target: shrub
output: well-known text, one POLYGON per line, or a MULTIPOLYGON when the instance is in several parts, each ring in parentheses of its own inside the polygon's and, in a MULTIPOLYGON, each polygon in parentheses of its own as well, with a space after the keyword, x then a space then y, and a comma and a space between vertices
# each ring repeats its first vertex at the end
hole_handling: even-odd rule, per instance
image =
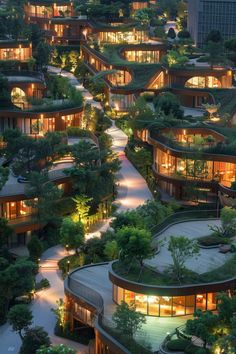
POLYGON ((70 270, 77 268, 84 265, 84 255, 85 254, 81 253, 78 255, 67 256, 63 258, 58 262, 58 266, 59 268, 62 272, 62 276, 65 277, 68 271, 68 261, 70 261, 70 270))
POLYGON ((189 340, 185 339, 176 339, 169 341, 167 344, 167 348, 171 351, 184 351, 186 348, 191 342, 189 340))
POLYGON ((44 278, 39 281, 41 282, 36 283, 35 288, 36 292, 37 291, 50 287, 50 283, 48 279, 44 278))
POLYGON ((198 243, 203 246, 216 246, 220 244, 225 244, 229 243, 228 239, 222 237, 217 235, 212 234, 212 235, 205 236, 198 239, 198 243))
POLYGON ((67 132, 68 136, 77 137, 88 137, 90 136, 87 130, 82 129, 78 127, 72 127, 72 126, 67 128, 67 132))
POLYGON ((60 327, 58 323, 57 323, 55 327, 54 333, 58 336, 64 338, 70 339, 74 341, 78 342, 85 345, 88 345, 91 339, 94 339, 94 332, 93 328, 79 328, 78 332, 71 332, 69 328, 67 327, 64 328, 60 327))

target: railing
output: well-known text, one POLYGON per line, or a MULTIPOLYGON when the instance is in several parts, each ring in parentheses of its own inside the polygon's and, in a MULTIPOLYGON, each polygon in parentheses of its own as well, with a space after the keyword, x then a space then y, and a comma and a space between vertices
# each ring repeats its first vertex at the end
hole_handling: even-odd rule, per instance
POLYGON ((217 218, 219 217, 219 210, 217 209, 202 209, 200 210, 190 210, 181 212, 177 212, 167 217, 159 224, 155 226, 150 230, 154 238, 158 237, 161 232, 162 232, 168 227, 174 224, 182 222, 188 220, 202 219, 217 218))
MULTIPOLYGON (((116 329, 114 323, 107 319, 103 314, 104 310, 104 302, 102 296, 96 291, 88 287, 78 280, 72 277, 74 273, 78 271, 77 269, 69 274, 65 281, 65 289, 70 292, 73 296, 83 300, 85 302, 94 308, 96 312, 95 323, 95 327, 96 327, 108 346, 111 346, 115 353, 120 354, 130 354, 134 353, 139 354, 151 354, 153 353, 139 344, 133 339, 122 333, 116 329), (127 349, 126 345, 132 347, 129 349, 127 349), (131 349, 135 347, 135 350, 131 349)), ((80 269, 87 268, 95 265, 87 265, 78 269, 80 269)), ((107 264, 107 262, 105 263, 96 264, 96 266, 107 264)))
POLYGON ((43 73, 34 71, 18 70, 3 70, 2 73, 3 74, 6 76, 21 76, 32 77, 37 78, 43 81, 45 80, 44 77, 43 73))
POLYGON ((103 299, 101 295, 99 293, 92 289, 86 286, 82 283, 75 279, 71 278, 71 274, 73 274, 73 271, 72 273, 68 275, 67 282, 68 289, 76 296, 83 299, 84 300, 95 308, 97 312, 97 314, 99 314, 103 313, 104 305, 103 299))

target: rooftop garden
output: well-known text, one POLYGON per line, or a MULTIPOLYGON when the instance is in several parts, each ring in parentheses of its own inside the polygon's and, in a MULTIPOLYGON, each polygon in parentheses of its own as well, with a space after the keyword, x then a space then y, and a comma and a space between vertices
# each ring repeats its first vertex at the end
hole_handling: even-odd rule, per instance
MULTIPOLYGON (((217 282, 226 280, 235 277, 236 267, 236 262, 235 247, 233 238, 236 233, 236 210, 225 206, 221 212, 221 226, 210 226, 209 228, 212 233, 212 241, 210 245, 215 245, 216 237, 218 245, 226 243, 230 245, 229 251, 233 252, 224 264, 203 273, 197 272, 187 268, 185 263, 188 259, 200 257, 200 251, 199 244, 202 244, 203 237, 192 239, 185 236, 169 236, 167 242, 163 240, 155 239, 151 241, 150 234, 144 232, 146 226, 142 221, 138 221, 138 217, 142 208, 138 209, 134 212, 128 212, 123 215, 119 215, 114 223, 114 228, 117 233, 117 242, 120 248, 120 259, 112 264, 113 271, 118 275, 128 280, 151 285, 170 286, 217 282), (148 265, 145 260, 153 257, 162 247, 167 248, 173 261, 161 271, 148 265), (142 242, 142 249, 135 244, 135 237, 140 239, 140 245, 142 242), (123 226, 120 225, 123 220, 123 226)), ((158 265, 158 253, 156 256, 158 265)))
MULTIPOLYGON (((235 146, 236 132, 236 128, 225 128, 214 126, 213 123, 210 127, 211 130, 216 132, 225 136, 225 142, 219 141, 213 137, 209 130, 209 135, 204 137, 197 136, 192 138, 192 143, 188 142, 180 142, 175 139, 175 133, 174 129, 167 133, 160 134, 160 132, 154 130, 150 131, 151 137, 175 149, 183 151, 215 154, 230 155, 235 156, 235 146)), ((180 124, 179 127, 183 129, 192 127, 193 128, 201 128, 206 129, 206 125, 202 124, 194 125, 180 124)), ((178 126, 175 127, 178 128, 178 126)))
POLYGON ((124 44, 110 45, 107 44, 100 48, 98 54, 102 57, 110 64, 117 66, 124 66, 131 70, 133 74, 132 76, 133 78, 131 82, 124 87, 127 89, 129 88, 132 89, 144 87, 157 71, 160 65, 156 64, 140 63, 130 62, 122 58, 121 53, 120 55, 120 50, 126 46, 124 44))

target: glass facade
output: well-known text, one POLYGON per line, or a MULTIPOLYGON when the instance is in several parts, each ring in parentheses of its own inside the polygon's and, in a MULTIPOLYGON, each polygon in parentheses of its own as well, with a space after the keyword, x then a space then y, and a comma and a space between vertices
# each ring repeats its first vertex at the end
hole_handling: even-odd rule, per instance
POLYGON ((20 200, 22 201, 18 201, 8 202, 0 204, 0 216, 6 218, 10 220, 28 216, 33 214, 33 210, 31 206, 27 206, 26 204, 26 200, 20 200))
POLYGON ((146 31, 138 31, 134 30, 125 32, 120 31, 114 32, 99 32, 98 36, 98 40, 101 42, 108 43, 120 43, 124 42, 131 43, 138 43, 146 41, 148 39, 146 31))
POLYGON ((206 293, 194 295, 178 296, 159 296, 147 295, 136 293, 122 288, 113 284, 113 302, 120 304, 122 300, 129 304, 131 303, 135 303, 137 311, 149 316, 166 317, 170 317, 188 315, 193 314, 196 309, 200 309, 204 311, 209 310, 216 310, 216 293, 206 293))
POLYGON ((185 87, 192 88, 221 88, 221 84, 219 80, 216 78, 212 76, 208 76, 204 77, 200 76, 190 78, 185 84, 185 87))
POLYGON ((156 51, 152 50, 128 50, 124 52, 124 56, 126 60, 131 61, 142 63, 156 63, 160 61, 160 53, 157 49, 156 51))
POLYGON ((227 187, 230 187, 232 183, 236 180, 236 164, 228 162, 214 161, 204 160, 196 157, 196 159, 187 158, 183 156, 182 158, 173 156, 159 149, 155 149, 154 155, 155 163, 155 167, 158 173, 169 176, 175 178, 186 179, 190 180, 192 179, 199 180, 210 181, 214 180, 222 184, 227 187))
POLYGON ((22 48, 20 44, 18 48, 0 48, 0 60, 17 60, 24 61, 29 59, 32 55, 32 48, 30 47, 22 48))

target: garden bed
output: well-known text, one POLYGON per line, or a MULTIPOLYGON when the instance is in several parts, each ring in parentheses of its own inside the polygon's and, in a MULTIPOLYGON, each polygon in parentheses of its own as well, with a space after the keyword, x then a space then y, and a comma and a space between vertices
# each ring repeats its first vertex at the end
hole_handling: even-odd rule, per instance
POLYGON ((212 234, 210 235, 209 235, 198 238, 198 240, 197 240, 200 246, 208 247, 213 246, 219 246, 225 244, 229 244, 230 242, 231 241, 227 238, 222 237, 217 235, 212 234))

